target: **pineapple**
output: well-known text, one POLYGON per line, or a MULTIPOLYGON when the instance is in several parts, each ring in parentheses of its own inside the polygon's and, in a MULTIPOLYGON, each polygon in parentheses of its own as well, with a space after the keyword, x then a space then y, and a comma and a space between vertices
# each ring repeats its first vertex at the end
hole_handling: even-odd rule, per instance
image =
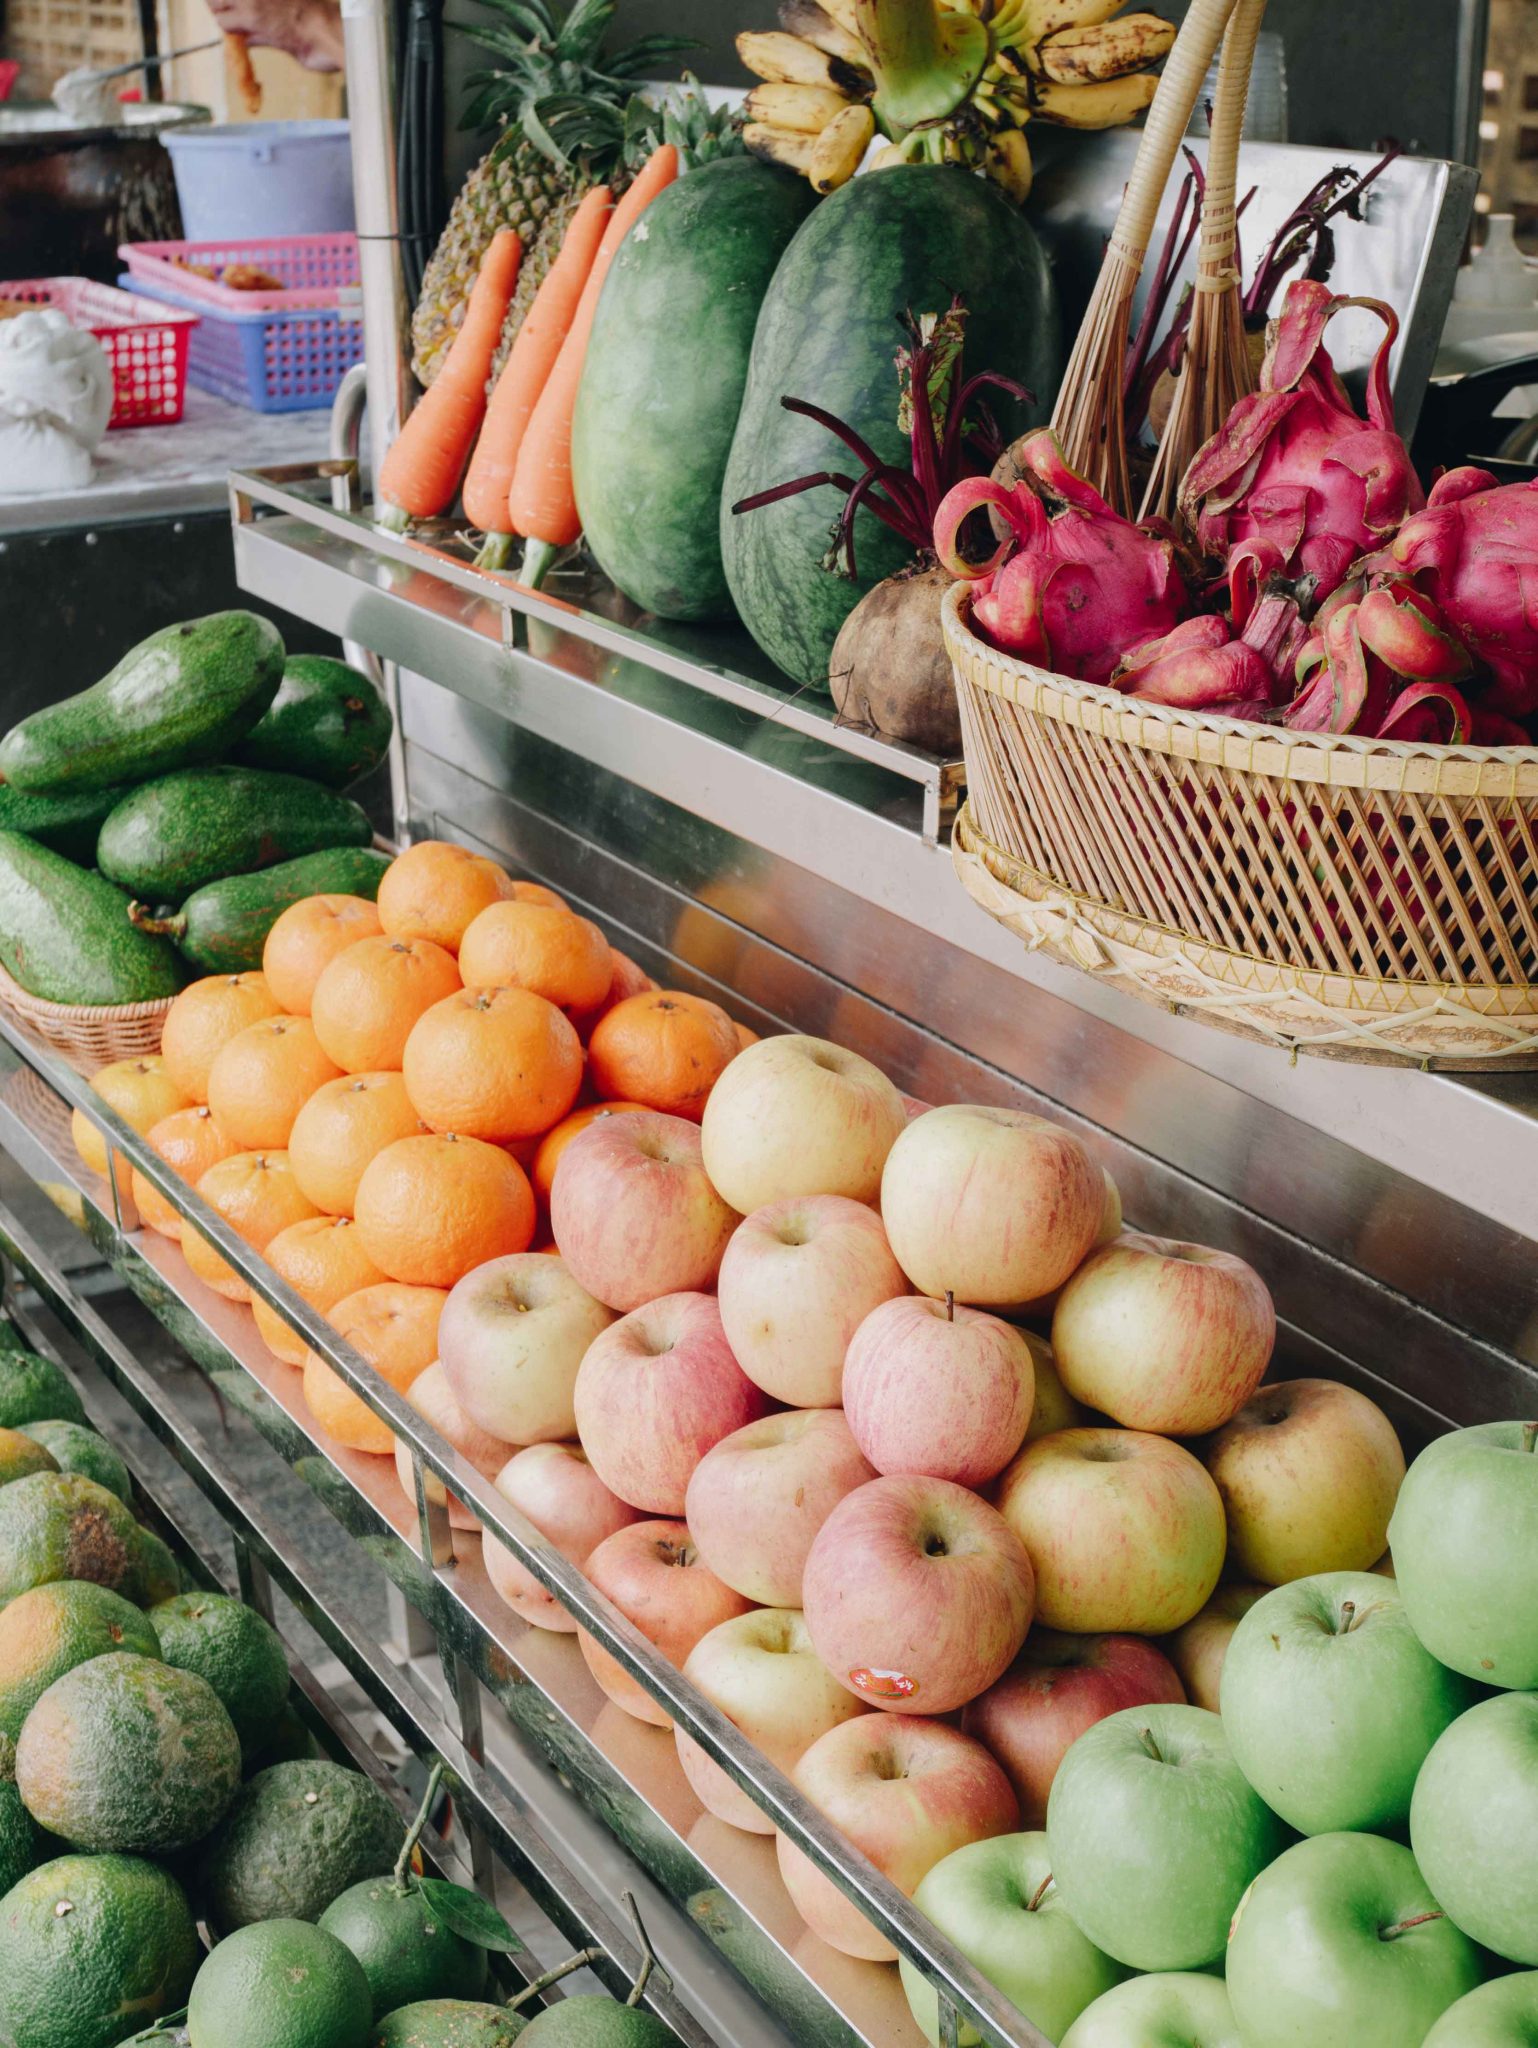
POLYGON ((513 227, 524 242, 524 272, 547 269, 555 248, 537 256, 553 217, 564 223, 581 191, 611 167, 605 151, 624 139, 624 110, 639 79, 691 45, 685 38, 651 35, 600 61, 599 48, 614 18, 618 0, 577 0, 562 18, 549 0, 486 0, 502 19, 485 26, 464 26, 462 30, 493 53, 497 66, 474 74, 475 93, 464 119, 473 128, 499 121, 504 131, 465 182, 426 270, 411 326, 413 368, 423 385, 431 383, 460 324, 485 251, 498 228, 513 227))

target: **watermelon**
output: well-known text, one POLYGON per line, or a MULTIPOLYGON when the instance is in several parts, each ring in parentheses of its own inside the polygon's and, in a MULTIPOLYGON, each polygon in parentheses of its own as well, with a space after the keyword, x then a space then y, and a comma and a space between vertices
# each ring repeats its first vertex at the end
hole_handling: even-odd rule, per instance
POLYGON ((899 426, 895 354, 902 342, 901 315, 943 312, 958 295, 968 308, 965 363, 968 374, 990 369, 1021 381, 1037 398, 1029 409, 994 393, 989 401, 1006 440, 1048 417, 1062 370, 1061 317, 1043 246, 1019 210, 993 184, 956 166, 912 165, 861 175, 825 199, 801 227, 784 255, 762 304, 721 503, 721 544, 727 579, 739 616, 766 655, 794 682, 826 688, 829 657, 842 622, 864 594, 911 559, 909 548, 864 509, 855 517, 856 578, 823 565, 842 498, 830 486, 749 513, 732 515, 734 502, 785 481, 819 471, 857 472, 858 461, 828 429, 781 408, 782 395, 811 401, 856 430, 882 459, 908 466, 909 445, 899 426))
POLYGON ((717 512, 725 466, 745 386, 758 309, 781 257, 815 198, 806 180, 750 157, 722 159, 685 176, 660 194, 622 245, 605 280, 585 358, 571 441, 574 486, 589 550, 613 583, 643 609, 663 618, 686 621, 731 616, 731 601, 722 564, 717 512))

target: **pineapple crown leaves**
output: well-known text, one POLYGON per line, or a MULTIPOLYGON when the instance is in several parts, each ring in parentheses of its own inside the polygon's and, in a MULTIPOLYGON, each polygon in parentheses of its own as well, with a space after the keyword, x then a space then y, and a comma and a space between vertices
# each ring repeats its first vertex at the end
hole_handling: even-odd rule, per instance
POLYGON ((564 17, 558 19, 547 0, 481 0, 496 18, 489 21, 457 21, 451 25, 503 61, 497 68, 478 70, 468 81, 471 91, 461 125, 466 128, 485 127, 495 120, 510 121, 513 133, 523 132, 547 155, 549 136, 522 126, 527 109, 542 101, 563 98, 613 106, 627 98, 637 80, 697 44, 690 38, 661 35, 644 36, 599 62, 599 50, 615 18, 618 0, 577 0, 564 17))
POLYGON ((745 152, 741 137, 743 115, 728 108, 711 108, 696 78, 685 72, 682 90, 656 105, 633 93, 622 107, 576 95, 554 95, 525 108, 519 131, 548 159, 559 167, 579 163, 591 174, 612 178, 616 172, 634 172, 661 142, 674 143, 687 170, 723 157, 745 152))

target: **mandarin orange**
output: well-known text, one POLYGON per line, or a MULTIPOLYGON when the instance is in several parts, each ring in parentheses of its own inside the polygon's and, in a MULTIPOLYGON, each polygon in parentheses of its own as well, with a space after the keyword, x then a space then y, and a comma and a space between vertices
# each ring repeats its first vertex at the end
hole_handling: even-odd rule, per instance
POLYGON ((161 1048, 169 1073, 188 1101, 206 1102, 209 1071, 221 1046, 241 1030, 278 1012, 281 1007, 259 971, 202 978, 189 984, 173 1001, 163 1024, 161 1048))
MULTIPOLYGON (((146 1132, 147 1142, 191 1189, 208 1169, 240 1149, 225 1134, 206 1105, 191 1105, 162 1118, 146 1132)), ((133 1199, 142 1223, 175 1242, 183 1236, 180 1212, 135 1168, 132 1175, 133 1199)))
POLYGON ((359 1181, 369 1162, 390 1143, 427 1130, 410 1102, 402 1074, 393 1072, 345 1074, 317 1089, 296 1117, 288 1147, 295 1177, 310 1200, 327 1214, 352 1215, 359 1181))
POLYGON ((595 1027, 588 1045, 590 1081, 605 1097, 639 1101, 652 1108, 699 1121, 711 1088, 739 1049, 736 1028, 729 1016, 715 1003, 689 993, 663 990, 630 997, 618 1004, 595 1027))
MULTIPOLYGON (((196 1193, 259 1253, 285 1227, 317 1213, 293 1178, 285 1151, 260 1152, 234 1153, 210 1167, 197 1182, 196 1193)), ((250 1289, 199 1230, 184 1223, 181 1242, 184 1255, 193 1273, 228 1300, 250 1302, 250 1289)))
POLYGON ((432 1129, 504 1144, 546 1132, 570 1110, 581 1084, 584 1056, 572 1023, 551 1002, 523 988, 493 987, 460 991, 426 1012, 415 1025, 405 1047, 403 1070, 408 1095, 422 1120, 432 1129))
MULTIPOLYGON (((270 1240, 263 1253, 269 1265, 312 1307, 325 1314, 347 1296, 385 1280, 365 1251, 356 1225, 346 1216, 321 1215, 289 1225, 270 1240)), ((259 1298, 251 1302, 257 1326, 270 1351, 285 1363, 301 1367, 308 1347, 289 1325, 259 1298)))
POLYGON ((515 900, 491 905, 472 922, 461 943, 459 959, 461 977, 467 988, 510 986, 522 987, 571 1012, 592 1010, 604 1001, 612 980, 611 948, 599 928, 583 917, 539 903, 515 900))
POLYGON ((479 1139, 449 1133, 403 1138, 385 1149, 366 1168, 357 1190, 356 1215, 365 1246, 374 1263, 393 1279, 409 1284, 450 1288, 468 1272, 492 1258, 526 1249, 533 1236, 536 1209, 528 1178, 507 1151, 479 1139))
POLYGON ((659 985, 636 962, 617 949, 610 947, 611 973, 609 987, 597 1005, 589 1011, 573 1011, 573 1021, 585 1043, 598 1022, 621 1002, 633 996, 656 990, 659 985))
POLYGON ((339 1077, 341 1069, 326 1055, 310 1019, 280 1014, 244 1029, 222 1047, 210 1069, 208 1103, 223 1130, 247 1151, 285 1149, 299 1111, 320 1086, 339 1077))
POLYGON ((400 1069, 406 1040, 419 1015, 460 988, 460 978, 452 953, 428 939, 405 940, 383 935, 359 941, 335 957, 322 972, 312 995, 311 1018, 321 1043, 337 1067, 350 1074, 400 1069))
POLYGON ((531 881, 522 879, 513 881, 511 894, 513 899, 522 902, 540 904, 565 911, 569 907, 565 900, 555 892, 544 885, 531 881))
POLYGON ((270 929, 263 949, 262 968, 270 990, 285 1012, 309 1016, 316 983, 329 962, 359 940, 381 934, 382 928, 376 906, 364 898, 343 894, 321 894, 294 903, 280 915, 270 929))
POLYGON ((453 842, 426 840, 409 847, 387 868, 380 885, 377 904, 381 927, 392 938, 430 940, 455 952, 473 918, 490 904, 510 897, 514 887, 510 876, 496 861, 453 842))
MULTIPOLYGON (((403 1394, 436 1358, 438 1324, 448 1293, 438 1288, 384 1282, 370 1285, 334 1304, 327 1317, 337 1331, 391 1387, 403 1394)), ((312 1349, 304 1354, 304 1398, 316 1423, 346 1448, 383 1455, 393 1453, 394 1434, 312 1349)))
MULTIPOLYGON (((135 1131, 142 1135, 173 1112, 189 1106, 189 1098, 168 1071, 163 1054, 147 1054, 110 1063, 97 1071, 91 1078, 91 1090, 135 1131)), ((78 1157, 93 1172, 106 1177, 108 1170, 108 1147, 102 1132, 81 1110, 74 1110, 71 1117, 71 1135, 78 1157)), ((126 1194, 130 1170, 127 1160, 119 1153, 114 1160, 120 1189, 126 1194)))

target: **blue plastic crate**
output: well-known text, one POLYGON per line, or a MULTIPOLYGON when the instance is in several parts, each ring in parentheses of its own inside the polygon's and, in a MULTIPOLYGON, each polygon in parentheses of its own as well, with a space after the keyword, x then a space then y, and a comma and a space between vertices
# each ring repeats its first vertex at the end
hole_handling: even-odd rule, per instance
POLYGON ((362 322, 343 317, 334 310, 302 309, 230 314, 125 273, 119 280, 125 290, 196 312, 200 319, 189 340, 188 381, 236 404, 267 414, 313 409, 329 405, 346 371, 364 358, 362 322))

